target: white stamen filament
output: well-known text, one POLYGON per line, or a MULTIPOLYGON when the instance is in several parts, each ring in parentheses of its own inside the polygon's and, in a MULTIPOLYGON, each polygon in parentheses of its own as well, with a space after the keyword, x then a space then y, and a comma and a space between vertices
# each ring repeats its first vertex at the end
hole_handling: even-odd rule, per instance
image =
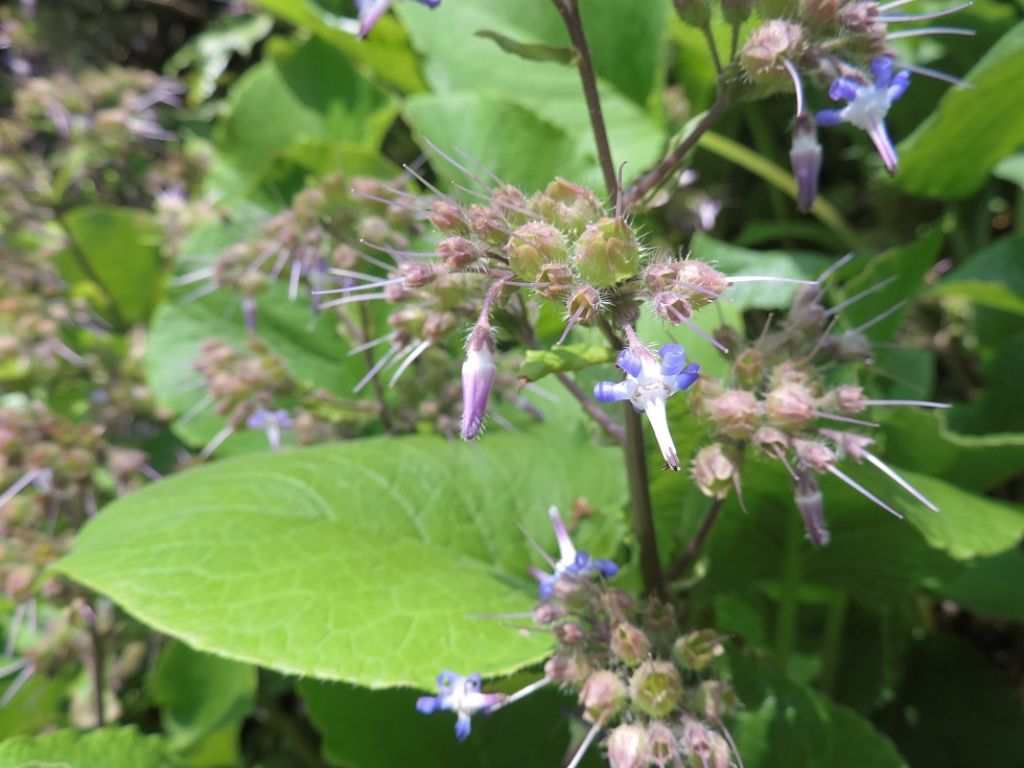
POLYGON ((0 497, 0 509, 2 509, 6 504, 47 470, 41 469, 33 469, 26 472, 7 489, 0 497))
POLYGON ((873 428, 881 426, 877 423, 840 415, 815 410, 814 414, 816 417, 834 421, 844 423, 873 428))
POLYGON ((833 465, 829 464, 826 468, 832 474, 868 499, 899 519, 903 519, 903 515, 887 504, 833 465))
POLYGON ((333 307, 356 302, 360 302, 380 299, 384 299, 388 296, 383 292, 371 294, 360 294, 330 301, 321 305, 320 309, 327 309, 333 307))
POLYGON ((390 380, 388 386, 393 387, 397 381, 404 372, 431 344, 431 340, 424 340, 418 344, 406 358, 401 363, 395 371, 390 380))
POLYGON ((951 404, 933 401, 903 400, 866 400, 868 406, 906 406, 915 407, 938 408, 943 409, 952 408, 951 404))
POLYGON ((893 275, 888 278, 867 288, 852 296, 826 311, 825 316, 831 316, 836 314, 851 305, 883 289, 894 282, 899 276, 893 275))
POLYGON ((934 512, 939 512, 939 508, 911 485, 897 473, 880 459, 865 449, 860 449, 866 460, 867 460, 924 505, 934 512))
POLYGON ((577 768, 582 760, 585 754, 601 729, 603 728, 604 722, 604 717, 595 722, 584 738, 576 752, 566 768, 577 768))
POLYGON ((973 2, 965 2, 958 5, 936 11, 917 14, 903 14, 881 15, 878 18, 886 23, 896 23, 921 21, 939 18, 956 13, 971 6, 973 2))
POLYGON ((358 393, 365 385, 371 381, 374 377, 401 348, 397 345, 393 344, 371 368, 368 372, 356 385, 353 389, 353 393, 358 393))
POLYGON ((907 302, 905 299, 898 302, 894 305, 873 318, 867 321, 861 325, 846 333, 861 333, 887 318, 903 307, 907 302))
POLYGON ((939 35, 946 35, 972 37, 976 34, 975 30, 966 28, 952 27, 925 27, 888 33, 885 39, 890 40, 902 39, 920 36, 939 35))

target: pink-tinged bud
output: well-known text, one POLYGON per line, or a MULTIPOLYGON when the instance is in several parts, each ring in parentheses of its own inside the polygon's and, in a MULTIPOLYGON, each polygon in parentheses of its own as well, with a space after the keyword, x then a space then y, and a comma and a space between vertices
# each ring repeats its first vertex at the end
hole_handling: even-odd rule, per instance
POLYGON ((431 212, 429 216, 431 222, 440 232, 462 234, 466 232, 467 228, 461 210, 457 205, 446 200, 435 200, 431 207, 431 212))
POLYGON ((574 252, 574 261, 577 271, 584 280, 599 288, 606 288, 633 277, 636 275, 640 257, 640 247, 632 230, 622 219, 604 218, 586 227, 576 242, 574 252))
POLYGON ((636 666, 649 656, 651 648, 650 642, 641 629, 627 622, 620 622, 612 629, 611 638, 611 648, 613 653, 626 665, 631 667, 636 666))
POLYGON ((624 590, 617 588, 606 587, 602 592, 601 597, 602 604, 607 612, 612 621, 624 622, 632 613, 634 606, 632 597, 624 590))
POLYGON ((340 244, 332 251, 330 260, 333 266, 343 269, 352 269, 356 267, 361 257, 359 251, 354 248, 350 245, 343 243, 340 244))
POLYGON ((816 546, 825 546, 831 537, 824 518, 823 497, 815 478, 810 472, 802 470, 798 473, 795 488, 794 500, 802 518, 808 539, 816 546))
POLYGON ((472 242, 465 238, 456 236, 443 239, 438 244, 437 251, 446 267, 450 269, 463 269, 472 265, 479 259, 480 252, 472 242))
POLYGON ((825 407, 833 407, 840 413, 846 415, 855 415, 864 411, 868 406, 868 402, 861 387, 852 385, 841 385, 825 396, 824 401, 825 407))
POLYGON ((577 317, 577 322, 587 322, 595 317, 600 309, 601 299, 599 292, 590 285, 579 287, 573 290, 566 303, 567 314, 570 318, 577 317))
POLYGON ((835 351, 836 359, 840 362, 869 362, 874 358, 870 340, 862 333, 855 331, 848 331, 835 338, 835 351))
POLYGON ((836 461, 836 454, 825 445, 809 440, 794 438, 792 442, 794 451, 801 462, 807 467, 818 473, 827 472, 836 461))
POLYGON ((423 323, 423 333, 426 338, 433 342, 437 343, 441 341, 446 337, 454 330, 458 323, 458 318, 453 312, 447 311, 429 311, 426 316, 423 323))
POLYGON ((739 353, 733 366, 733 370, 740 385, 749 388, 757 388, 764 375, 765 367, 763 355, 757 347, 748 347, 739 353))
POLYGON ((716 659, 723 655, 725 650, 720 638, 714 630, 705 629, 691 632, 679 637, 673 645, 673 654, 678 663, 685 669, 697 672, 702 671, 716 659))
POLYGON ((682 292, 675 289, 670 289, 659 293, 654 296, 652 302, 652 307, 656 315, 664 321, 677 325, 691 317, 693 309, 687 297, 682 292))
POLYGON ((633 706, 640 711, 652 717, 658 718, 667 716, 679 706, 683 693, 683 685, 678 671, 672 662, 658 660, 649 660, 636 669, 630 679, 629 692, 633 706))
POLYGON ((728 744, 719 734, 700 721, 688 715, 682 717, 683 727, 682 744, 687 757, 687 764, 692 768, 730 768, 730 752, 728 744))
POLYGON ((543 264, 564 262, 568 257, 567 247, 564 235, 553 226, 545 222, 533 221, 520 226, 510 237, 504 249, 509 261, 509 265, 519 278, 525 281, 532 281, 537 279, 543 264))
POLYGON ((740 440, 745 440, 752 436, 761 421, 759 404, 756 398, 751 392, 744 390, 729 390, 707 402, 706 405, 709 415, 719 431, 729 437, 740 440))
POLYGON ((725 498, 734 485, 734 479, 738 476, 739 468, 736 462, 729 452, 719 443, 713 443, 699 450, 694 459, 691 470, 692 476, 700 491, 709 497, 718 498, 725 498))
POLYGON ((713 721, 720 721, 734 712, 739 708, 739 700, 732 686, 725 682, 714 680, 707 680, 701 683, 697 696, 700 709, 706 717, 713 721))
POLYGON ((542 265, 535 280, 542 285, 539 291, 546 299, 556 300, 568 290, 573 280, 573 275, 567 264, 561 263, 547 263, 542 265))
POLYGON ((789 76, 783 64, 784 60, 798 61, 803 55, 806 47, 804 30, 799 25, 779 19, 771 19, 752 33, 740 53, 740 64, 748 78, 756 84, 777 88, 782 87, 789 82, 789 76))
POLYGON ((660 262, 651 265, 645 270, 643 280, 647 287, 653 294, 671 288, 675 282, 676 276, 676 262, 660 262))
POLYGON ((468 215, 468 222, 471 232, 485 242, 493 246, 503 245, 507 240, 508 234, 505 220, 498 211, 486 206, 475 204, 470 207, 468 215))
POLYGON ((467 346, 467 356, 462 368, 462 380, 463 410, 461 426, 461 434, 464 440, 474 440, 480 433, 486 413, 489 397, 496 375, 496 367, 493 356, 494 344, 490 334, 490 328, 484 324, 478 323, 471 333, 467 346))
POLYGON ((646 729, 637 724, 623 724, 612 730, 608 737, 606 744, 608 761, 611 768, 644 768, 648 763, 647 756, 649 748, 646 729))
POLYGON ((840 9, 843 4, 842 0, 800 0, 800 18, 815 28, 824 30, 834 28, 840 21, 840 9))
POLYGON ((565 615, 565 610, 563 606, 554 603, 546 602, 538 605, 534 612, 534 622, 540 626, 546 626, 553 623, 565 615))
POLYGON ((403 283, 394 283, 385 286, 383 291, 385 301, 392 304, 397 304, 406 302, 414 298, 415 294, 403 283))
POLYGON ((680 742, 670 727, 665 722, 655 721, 650 724, 647 729, 647 761, 661 768, 666 768, 671 765, 677 765, 680 751, 680 742))
POLYGON ((399 273, 405 280, 405 285, 410 288, 415 289, 425 287, 434 281, 439 274, 439 270, 435 265, 419 262, 409 262, 399 265, 399 273))
POLYGON ((765 411, 768 423, 784 430, 798 430, 806 428, 814 418, 814 399, 810 392, 802 385, 793 383, 780 385, 770 391, 765 400, 765 411))
POLYGON ((770 376, 770 386, 773 388, 788 384, 800 385, 812 393, 820 391, 820 383, 815 371, 802 363, 787 360, 775 366, 772 370, 770 376))
POLYGON ((689 405, 695 416, 702 418, 710 418, 707 405, 714 397, 723 393, 725 389, 721 381, 712 377, 701 376, 691 387, 689 391, 689 405))
POLYGON ((676 272, 676 280, 675 287, 687 295, 691 305, 695 310, 712 303, 727 289, 729 284, 727 278, 720 272, 702 260, 696 259, 687 259, 682 261, 675 262, 676 272))
POLYGON ((550 223, 570 235, 577 235, 583 231, 587 225, 603 216, 603 208, 597 196, 590 190, 561 178, 557 178, 547 185, 543 194, 535 196, 530 202, 533 209, 550 223))
POLYGON ((826 429, 821 429, 821 433, 836 443, 838 452, 841 457, 848 457, 859 463, 866 458, 866 449, 875 442, 872 438, 862 435, 826 429))
POLYGON ((559 683, 578 684, 586 678, 590 670, 590 666, 585 656, 579 651, 575 649, 565 649, 557 652, 544 664, 544 675, 551 680, 559 683))
POLYGON ((627 692, 624 682, 613 672, 606 670, 598 670, 591 673, 586 679, 579 695, 579 702, 584 710, 584 718, 591 722, 606 721, 618 714, 625 705, 627 692))
POLYGON ((514 225, 525 221, 528 201, 520 190, 511 185, 504 185, 495 189, 491 194, 490 203, 492 208, 504 214, 509 222, 514 225))
POLYGON ((580 625, 574 622, 565 622, 554 627, 554 633, 557 640, 564 645, 573 646, 581 644, 585 638, 583 629, 580 625))
POLYGON ((752 437, 752 441, 755 447, 763 453, 771 458, 779 458, 780 454, 784 456, 788 451, 789 445, 789 437, 782 431, 772 427, 763 426, 756 431, 752 437))
POLYGON ((791 167, 797 183, 797 201, 799 210, 805 213, 810 210, 817 195, 819 178, 822 160, 822 147, 818 140, 814 118, 808 112, 796 116, 793 127, 792 140, 790 153, 791 167))

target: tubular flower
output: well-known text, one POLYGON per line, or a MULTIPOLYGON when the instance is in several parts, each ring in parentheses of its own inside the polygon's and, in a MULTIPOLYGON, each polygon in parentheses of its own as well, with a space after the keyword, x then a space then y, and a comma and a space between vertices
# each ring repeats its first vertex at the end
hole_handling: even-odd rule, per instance
MULTIPOLYGON (((391 6, 393 0, 355 0, 358 9, 359 33, 360 38, 366 37, 378 20, 391 6)), ((434 9, 440 4, 440 0, 417 0, 422 4, 434 9)))
POLYGON ((472 715, 493 710, 505 701, 506 695, 499 693, 481 693, 481 677, 476 672, 465 677, 445 669, 437 678, 438 696, 422 696, 417 700, 416 707, 420 713, 429 714, 444 710, 456 713, 457 717, 455 729, 456 736, 459 741, 463 741, 470 735, 472 715))
POLYGON ((466 440, 473 440, 480 434, 486 414, 490 394, 493 387, 497 369, 494 360, 495 346, 490 334, 490 327, 484 322, 480 322, 472 331, 466 347, 466 358, 462 367, 462 380, 463 410, 461 426, 461 436, 466 440))
POLYGON ((651 352, 637 340, 631 328, 627 327, 629 346, 620 353, 615 364, 626 373, 626 380, 619 382, 600 381, 594 388, 594 398, 601 402, 630 401, 636 411, 646 413, 653 429, 667 467, 675 471, 680 469, 679 459, 668 426, 666 404, 667 399, 677 392, 689 388, 700 376, 700 365, 695 363, 687 364, 684 348, 676 344, 666 344, 659 349, 660 363, 651 352))
POLYGON ((596 573, 609 579, 618 573, 618 565, 611 560, 594 558, 584 551, 579 551, 575 548, 557 508, 553 506, 547 510, 554 530, 559 551, 559 559, 553 562, 553 573, 549 574, 535 568, 533 572, 539 583, 539 596, 544 600, 552 597, 556 583, 564 577, 578 577, 587 578, 596 573))
POLYGON ((848 77, 840 77, 830 85, 829 94, 834 101, 847 101, 847 105, 841 109, 831 109, 819 111, 816 117, 818 125, 833 126, 842 123, 849 123, 866 131, 880 154, 886 169, 891 174, 895 174, 898 167, 898 156, 887 131, 884 120, 893 102, 902 97, 909 86, 910 74, 906 69, 894 74, 892 57, 880 56, 872 60, 871 71, 874 78, 874 83, 863 83, 848 77))

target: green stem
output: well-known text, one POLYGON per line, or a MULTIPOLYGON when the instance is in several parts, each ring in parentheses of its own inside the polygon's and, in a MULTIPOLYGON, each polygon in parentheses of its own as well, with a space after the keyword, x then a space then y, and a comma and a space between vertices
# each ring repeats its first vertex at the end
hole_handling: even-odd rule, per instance
POLYGON ((630 495, 632 520, 639 547, 640 564, 646 593, 664 598, 666 594, 664 578, 659 556, 649 489, 643 427, 639 412, 638 414, 628 402, 624 404, 626 431, 625 452, 627 473, 630 495))
POLYGON ((845 593, 839 593, 834 599, 829 606, 824 632, 822 653, 823 665, 820 687, 823 692, 830 695, 834 693, 841 649, 843 629, 847 606, 847 598, 845 593))
POLYGON ((800 545, 802 538, 802 529, 799 517, 795 514, 785 514, 786 522, 779 602, 776 625, 776 662, 784 672, 795 645, 798 615, 798 595, 801 579, 800 545))
MULTIPOLYGON (((764 158, 772 162, 771 158, 775 156, 777 148, 774 142, 772 134, 767 125, 760 104, 755 104, 746 110, 746 115, 748 126, 756 151, 764 158)), ((780 189, 772 184, 768 188, 769 199, 774 218, 778 221, 785 221, 790 218, 786 202, 780 189)))

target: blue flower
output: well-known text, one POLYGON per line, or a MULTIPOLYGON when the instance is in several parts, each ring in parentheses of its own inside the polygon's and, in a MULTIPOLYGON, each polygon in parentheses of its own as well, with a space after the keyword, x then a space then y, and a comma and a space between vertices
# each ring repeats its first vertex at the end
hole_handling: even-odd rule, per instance
POLYGON ((446 670, 437 677, 438 696, 419 696, 416 705, 417 710, 424 714, 431 714, 438 711, 450 711, 456 713, 457 717, 455 729, 456 737, 461 743, 470 735, 472 715, 493 710, 504 702, 506 695, 499 693, 484 693, 480 691, 481 683, 480 675, 476 673, 465 676, 446 670))
POLYGON ((294 429, 294 421, 285 409, 272 410, 263 408, 256 408, 246 421, 246 428, 254 430, 262 430, 266 433, 269 444, 272 450, 279 450, 281 446, 281 431, 294 429))
POLYGON ((555 585, 564 576, 588 578, 595 573, 609 579, 618 573, 618 565, 611 560, 594 558, 584 551, 578 551, 571 540, 557 508, 553 506, 547 511, 554 529, 559 550, 559 559, 553 563, 553 573, 549 574, 534 568, 534 574, 539 582, 539 596, 543 599, 551 599, 555 585))
POLYGON ((832 126, 848 122, 866 131, 878 150, 887 171, 895 175, 898 165, 896 151, 888 135, 884 120, 893 102, 902 97, 910 83, 910 72, 905 70, 894 74, 892 57, 881 56, 874 59, 871 65, 874 83, 862 83, 847 77, 840 77, 830 85, 829 94, 834 101, 847 101, 845 108, 822 110, 816 116, 818 124, 824 126, 832 126))
POLYGON ((630 345, 619 354, 615 364, 626 373, 626 380, 619 382, 601 381, 594 388, 594 397, 601 402, 629 400, 636 411, 645 413, 650 421, 667 467, 677 472, 680 468, 679 459, 668 427, 666 404, 667 399, 677 392, 689 388, 700 376, 700 365, 695 363, 687 364, 684 348, 677 344, 666 344, 659 349, 660 365, 653 354, 637 340, 631 328, 627 328, 627 334, 630 338, 630 345))
MULTIPOLYGON (((359 27, 359 37, 365 37, 383 14, 390 8, 393 0, 355 0, 358 11, 359 27)), ((418 2, 431 8, 435 8, 440 4, 440 0, 417 0, 418 2)))

